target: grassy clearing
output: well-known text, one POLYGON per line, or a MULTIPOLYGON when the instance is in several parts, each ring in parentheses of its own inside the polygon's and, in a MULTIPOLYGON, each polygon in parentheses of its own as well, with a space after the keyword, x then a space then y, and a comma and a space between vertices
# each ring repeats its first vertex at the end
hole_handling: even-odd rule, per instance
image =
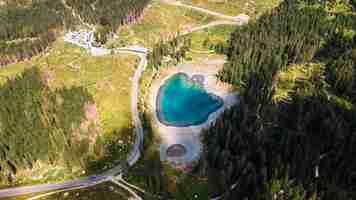
POLYGON ((175 36, 178 32, 198 25, 207 23, 215 19, 204 14, 198 13, 189 9, 179 7, 166 4, 154 1, 145 9, 142 19, 138 23, 121 27, 118 32, 119 38, 108 42, 107 46, 112 47, 117 47, 135 44, 139 44, 149 48, 152 47, 156 43, 161 40, 166 40, 175 36))
POLYGON ((218 25, 220 26, 211 27, 211 28, 192 33, 190 34, 192 39, 192 51, 210 51, 209 47, 207 46, 220 43, 226 43, 232 31, 236 29, 236 26, 230 25, 218 25))
MULTIPOLYGON (((50 82, 51 88, 60 88, 76 86, 85 86, 93 96, 98 110, 98 117, 105 141, 110 147, 109 152, 111 156, 99 158, 93 157, 90 167, 90 173, 107 168, 116 160, 123 156, 130 146, 132 129, 130 107, 130 89, 131 83, 130 78, 133 74, 136 63, 136 57, 120 55, 100 57, 91 57, 82 49, 63 43, 60 38, 46 55, 36 56, 30 60, 7 66, 0 70, 0 85, 4 83, 8 77, 12 77, 30 67, 35 65, 41 67, 48 67, 53 78, 50 82), (112 144, 122 146, 122 148, 113 148, 112 144)), ((128 45, 139 44, 149 48, 160 40, 166 40, 173 37, 177 32, 213 21, 214 18, 189 9, 168 5, 155 1, 146 8, 142 20, 135 24, 121 27, 118 31, 119 38, 108 42, 107 47, 119 47, 128 45)), ((33 170, 21 172, 22 178, 19 183, 43 182, 69 179, 83 174, 82 168, 74 168, 70 171, 63 166, 52 167, 41 163, 36 163, 33 170)), ((219 57, 221 56, 214 54, 204 54, 195 51, 210 51, 203 44, 208 39, 212 41, 224 42, 235 26, 227 26, 220 26, 190 34, 192 38, 193 50, 188 57, 195 60, 219 57)), ((168 179, 173 180, 179 177, 184 177, 181 184, 175 189, 176 199, 192 198, 194 194, 199 193, 199 199, 207 199, 204 195, 208 194, 206 182, 198 176, 185 175, 173 173, 168 179)), ((194 1, 190 3, 230 15, 236 15, 245 12, 242 1, 230 2, 223 4, 210 3, 206 0, 194 1)), ((273 0, 268 3, 261 0, 257 0, 256 9, 261 11, 274 5, 279 0, 273 0)), ((142 95, 149 84, 152 72, 146 72, 140 85, 142 95)), ((138 180, 132 182, 143 182, 142 177, 138 176, 138 180)), ((147 158, 144 163, 138 164, 147 166, 147 158)), ((151 148, 156 148, 156 145, 151 145, 151 148)), ((147 173, 151 172, 148 166, 147 173)))
POLYGON ((252 17, 254 17, 263 12, 278 5, 279 1, 281 0, 222 0, 214 2, 210 0, 184 0, 185 3, 193 5, 204 8, 221 13, 232 16, 236 16, 240 14, 246 14, 252 17))
POLYGON ((37 66, 41 67, 48 66, 53 77, 49 85, 53 88, 59 88, 77 86, 83 86, 88 89, 90 93, 94 96, 99 112, 100 123, 105 133, 109 133, 116 129, 121 129, 126 127, 131 123, 130 106, 130 102, 131 78, 134 72, 136 64, 136 57, 127 55, 117 55, 101 57, 92 57, 81 49, 65 43, 61 41, 57 41, 51 51, 44 56, 38 56, 31 60, 7 66, 0 70, 0 84, 7 80, 3 77, 10 77, 22 72, 26 68, 33 66, 37 66))
MULTIPOLYGON (((139 186, 154 194, 168 195, 174 199, 208 199, 211 191, 213 191, 209 186, 206 177, 199 167, 191 173, 184 173, 174 170, 167 165, 160 162, 157 147, 159 143, 157 140, 158 135, 157 130, 145 127, 145 139, 150 138, 148 135, 152 135, 153 139, 147 147, 142 158, 134 167, 130 169, 126 177, 129 182, 139 186)), ((177 32, 186 28, 208 23, 216 19, 200 15, 198 12, 183 8, 158 3, 154 2, 145 12, 143 20, 139 23, 134 25, 121 28, 119 32, 119 39, 108 44, 112 46, 124 46, 128 44, 140 44, 149 47, 161 39, 172 37, 177 32)), ((236 27, 231 25, 222 25, 197 32, 191 34, 192 42, 192 51, 188 52, 188 56, 187 60, 193 60, 197 62, 201 60, 210 59, 224 58, 224 55, 217 55, 203 44, 207 39, 211 43, 226 42, 230 34, 236 27)), ((147 101, 149 88, 153 77, 156 72, 149 68, 151 70, 146 70, 143 75, 140 82, 140 91, 141 97, 147 101)), ((152 198, 148 195, 147 199, 152 198)), ((169 68, 174 65, 168 65, 169 68)))
POLYGON ((4 84, 7 79, 16 75, 33 66, 37 66, 48 70, 51 78, 48 85, 53 89, 68 88, 75 86, 81 86, 87 89, 94 99, 97 109, 97 117, 100 128, 101 135, 103 139, 102 144, 105 153, 99 157, 95 155, 89 155, 88 166, 80 167, 74 167, 71 169, 67 169, 64 162, 56 167, 50 166, 45 163, 37 162, 32 170, 18 171, 19 176, 16 184, 22 184, 63 180, 87 174, 95 173, 111 166, 115 162, 125 157, 127 152, 130 148, 133 139, 132 134, 132 127, 130 106, 131 78, 133 75, 137 61, 135 56, 127 55, 110 55, 102 57, 93 57, 87 54, 84 50, 65 43, 60 40, 54 43, 51 50, 44 55, 34 57, 30 60, 6 66, 0 70, 0 86, 4 84))

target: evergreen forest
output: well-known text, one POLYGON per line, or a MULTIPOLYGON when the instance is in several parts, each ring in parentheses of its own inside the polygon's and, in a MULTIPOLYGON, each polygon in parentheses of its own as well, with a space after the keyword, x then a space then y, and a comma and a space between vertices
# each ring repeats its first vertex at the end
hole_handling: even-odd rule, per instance
POLYGON ((276 8, 262 15, 254 23, 238 28, 231 34, 226 51, 228 61, 218 75, 221 80, 232 84, 240 90, 240 103, 224 113, 213 126, 206 130, 204 135, 205 153, 210 182, 217 187, 217 194, 223 194, 224 199, 311 199, 337 200, 356 199, 356 162, 354 158, 356 151, 356 78, 356 1, 333 0, 324 1, 312 0, 285 0, 276 8))
POLYGON ((168 41, 161 41, 154 45, 154 46, 152 50, 148 55, 148 62, 149 60, 148 66, 152 67, 158 70, 160 66, 164 64, 165 61, 173 61, 174 63, 178 63, 183 60, 186 56, 186 53, 190 50, 191 46, 191 38, 186 36, 181 36, 179 35, 168 41))
MULTIPOLYGON (((115 32, 120 25, 134 22, 139 18, 143 10, 150 0, 120 0, 116 1, 106 0, 37 0, 28 1, 25 0, 21 1, 5 1, 5 5, 0 7, 0 66, 26 59, 43 51, 50 45, 63 30, 74 29, 79 25, 96 26, 98 31, 106 36, 110 32, 115 32)), ((99 42, 105 42, 105 40, 98 38, 99 42)))
POLYGON ((0 183, 13 182, 17 172, 23 169, 32 169, 38 160, 43 164, 48 163, 55 165, 59 162, 64 162, 68 167, 79 166, 84 166, 89 151, 94 151, 94 148, 89 149, 91 143, 91 138, 96 138, 97 132, 95 128, 95 124, 91 123, 87 130, 80 128, 86 118, 85 109, 86 105, 94 102, 93 98, 86 89, 78 86, 60 89, 52 89, 48 86, 49 74, 35 67, 26 70, 22 73, 13 78, 7 80, 6 83, 0 86, 0 183))

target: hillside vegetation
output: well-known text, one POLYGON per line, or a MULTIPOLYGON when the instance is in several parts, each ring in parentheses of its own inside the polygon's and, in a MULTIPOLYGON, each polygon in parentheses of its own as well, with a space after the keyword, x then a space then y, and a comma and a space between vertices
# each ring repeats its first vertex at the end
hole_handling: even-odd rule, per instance
POLYGON ((280 0, 183 0, 183 2, 196 6, 208 9, 217 12, 232 16, 237 16, 241 14, 246 14, 253 18, 276 6, 277 5, 282 1, 280 0))
POLYGON ((152 48, 155 44, 159 42, 171 40, 176 37, 178 33, 199 25, 207 23, 215 19, 214 18, 205 14, 198 13, 189 9, 184 8, 170 5, 157 1, 152 1, 146 9, 142 16, 142 20, 141 20, 134 24, 129 24, 121 27, 118 32, 119 38, 108 42, 109 47, 116 46, 123 46, 137 44, 142 45, 148 48, 152 48))
POLYGON ((356 165, 354 159, 356 140, 355 102, 356 34, 356 5, 354 1, 285 0, 278 8, 261 16, 255 23, 239 28, 231 35, 227 54, 228 62, 218 76, 223 80, 241 88, 241 103, 225 113, 206 133, 205 141, 210 181, 215 184, 225 199, 355 199, 356 165))
POLYGON ((128 1, 122 0, 118 1, 104 0, 35 0, 30 2, 24 1, 15 1, 6 4, 0 8, 0 65, 2 65, 29 58, 43 51, 55 40, 55 36, 63 30, 71 29, 78 25, 88 24, 93 26, 96 25, 101 34, 106 34, 117 29, 121 25, 133 22, 138 18, 149 1, 145 0, 128 1))
POLYGON ((11 183, 28 183, 36 181, 36 177, 41 177, 41 182, 67 179, 82 175, 83 170, 86 174, 91 174, 112 166, 117 162, 125 158, 133 140, 132 133, 130 102, 131 78, 135 69, 136 59, 132 56, 108 56, 97 58, 92 57, 79 48, 58 41, 54 43, 54 48, 45 56, 37 56, 28 61, 9 65, 0 70, 0 91, 2 100, 2 109, 0 109, 0 134, 6 139, 4 144, 11 143, 11 150, 7 150, 6 146, 1 146, 1 151, 9 152, 1 161, 1 183, 8 183, 8 177, 12 177, 11 183), (61 141, 55 142, 59 138, 69 142, 63 146, 61 141), (14 168, 8 166, 8 162, 15 166, 14 168), (37 142, 48 143, 40 146, 37 142), (57 138, 50 137, 53 133, 57 138), (31 77, 27 74, 37 74, 31 77), (32 73, 34 69, 37 73, 32 73), (45 154, 46 150, 49 154, 45 154))
POLYGON ((46 162, 54 163, 55 161, 63 159, 71 165, 71 162, 82 162, 89 149, 90 140, 95 141, 97 134, 95 128, 86 133, 79 128, 81 123, 85 120, 85 111, 84 107, 93 103, 93 98, 84 87, 76 87, 66 88, 59 90, 51 90, 46 83, 48 75, 41 73, 38 68, 28 68, 21 74, 10 80, 0 87, 0 100, 1 106, 0 110, 1 166, 1 181, 7 178, 11 178, 19 169, 27 168, 31 168, 36 161, 40 160, 46 162))

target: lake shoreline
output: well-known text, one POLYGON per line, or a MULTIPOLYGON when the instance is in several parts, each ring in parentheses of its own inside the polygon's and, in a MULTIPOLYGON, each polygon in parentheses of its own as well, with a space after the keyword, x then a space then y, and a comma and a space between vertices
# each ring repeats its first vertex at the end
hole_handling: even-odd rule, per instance
POLYGON ((149 103, 149 107, 153 117, 152 122, 160 137, 161 143, 158 148, 160 152, 160 157, 162 161, 167 161, 177 168, 182 168, 191 164, 199 159, 202 149, 202 144, 200 138, 200 134, 202 130, 209 127, 218 117, 225 110, 238 103, 238 93, 233 91, 233 87, 216 79, 216 73, 222 68, 225 61, 224 59, 216 59, 210 60, 206 59, 201 61, 183 63, 173 67, 160 69, 160 75, 153 83, 150 89, 149 103), (200 75, 204 76, 205 80, 204 88, 207 93, 215 95, 222 99, 224 103, 221 108, 220 108, 214 112, 210 113, 207 120, 198 125, 180 127, 167 125, 160 121, 157 112, 157 99, 161 86, 176 73, 183 73, 190 77, 196 75, 200 75), (180 144, 187 148, 187 152, 184 156, 178 157, 171 157, 167 156, 167 151, 170 146, 180 144))

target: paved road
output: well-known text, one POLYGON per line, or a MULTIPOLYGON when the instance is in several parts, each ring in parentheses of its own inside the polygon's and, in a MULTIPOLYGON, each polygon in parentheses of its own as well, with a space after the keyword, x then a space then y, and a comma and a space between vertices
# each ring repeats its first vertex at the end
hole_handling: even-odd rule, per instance
POLYGON ((118 53, 128 53, 138 55, 140 58, 140 62, 135 72, 134 76, 132 80, 132 85, 131 92, 132 90, 131 101, 131 109, 134 126, 135 126, 134 131, 136 138, 135 143, 133 149, 129 155, 127 161, 130 167, 131 166, 135 164, 138 160, 141 154, 141 147, 143 143, 144 135, 142 126, 142 122, 141 122, 138 110, 138 102, 139 84, 139 80, 144 70, 147 65, 147 54, 138 53, 136 49, 132 49, 128 51, 126 50, 118 50, 118 53))
POLYGON ((112 179, 112 177, 108 176, 93 176, 81 179, 72 181, 68 181, 64 183, 54 184, 47 184, 31 186, 27 186, 15 188, 4 189, 0 190, 0 198, 10 197, 29 194, 33 193, 42 192, 53 190, 65 189, 79 187, 88 187, 105 182, 106 182, 112 179))
MULTIPOLYGON (((139 80, 147 64, 147 48, 137 46, 137 47, 118 48, 114 50, 115 53, 122 54, 128 53, 129 54, 133 54, 139 56, 140 60, 132 80, 131 97, 131 108, 132 118, 134 125, 134 132, 136 137, 134 146, 128 156, 127 161, 128 165, 132 166, 137 162, 141 155, 141 147, 143 143, 144 135, 141 121, 139 117, 138 104, 139 80)), ((35 193, 75 188, 81 188, 90 187, 104 182, 115 181, 115 177, 122 175, 122 165, 117 165, 117 166, 101 174, 76 180, 68 181, 62 183, 46 184, 4 189, 0 190, 0 198, 11 197, 35 193)), ((232 17, 204 9, 193 6, 183 4, 179 2, 168 0, 162 0, 165 2, 173 5, 186 7, 225 19, 225 20, 217 21, 201 26, 186 30, 183 34, 187 34, 214 26, 230 24, 231 25, 242 25, 248 21, 241 20, 239 17, 232 17)), ((94 39, 91 31, 88 43, 85 45, 79 45, 91 52, 93 47, 92 43, 94 39)), ((76 41, 71 42, 76 44, 76 41)))
MULTIPOLYGON (((69 181, 62 183, 48 184, 29 186, 20 187, 16 188, 12 188, 0 190, 0 198, 11 197, 41 192, 45 192, 49 191, 58 190, 81 187, 82 188, 89 187, 105 182, 114 180, 114 177, 119 175, 122 171, 122 167, 123 166, 119 165, 99 175, 93 176, 71 181, 69 181)), ((134 130, 136 137, 135 143, 127 159, 127 163, 131 166, 137 162, 140 157, 140 148, 143 142, 144 135, 141 121, 140 120, 137 105, 137 100, 139 88, 139 79, 147 64, 147 57, 145 53, 138 53, 136 49, 126 48, 124 51, 118 50, 118 53, 128 53, 140 56, 140 62, 135 72, 134 76, 132 80, 132 84, 131 109, 133 121, 135 126, 134 130)))

